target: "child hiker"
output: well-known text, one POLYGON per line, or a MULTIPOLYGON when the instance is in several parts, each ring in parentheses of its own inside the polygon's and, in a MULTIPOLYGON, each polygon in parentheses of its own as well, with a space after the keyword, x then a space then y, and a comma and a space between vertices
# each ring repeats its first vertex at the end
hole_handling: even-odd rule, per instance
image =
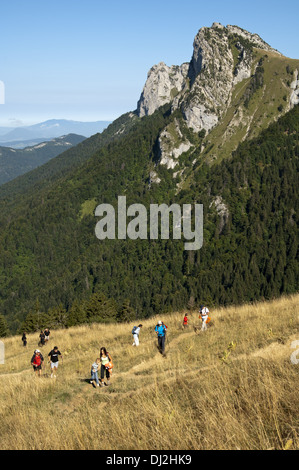
POLYGON ((95 362, 92 364, 91 369, 91 378, 90 383, 95 385, 99 387, 100 386, 98 374, 98 370, 101 364, 101 359, 99 358, 97 358, 95 362))

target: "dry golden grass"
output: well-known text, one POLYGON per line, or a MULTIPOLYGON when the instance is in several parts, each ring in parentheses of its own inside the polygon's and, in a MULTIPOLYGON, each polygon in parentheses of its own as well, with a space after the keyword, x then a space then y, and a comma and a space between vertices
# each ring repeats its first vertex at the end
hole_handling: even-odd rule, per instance
MULTIPOLYGON (((299 366, 290 361, 292 341, 299 340, 298 295, 274 301, 212 311, 214 326, 206 332, 196 334, 192 327, 182 330, 182 311, 162 317, 168 327, 166 349, 167 357, 163 358, 157 350, 154 327, 158 318, 143 320, 139 348, 132 347, 132 324, 110 325, 96 324, 52 332, 52 338, 43 350, 44 358, 55 344, 64 354, 64 364, 59 366, 57 379, 51 379, 48 364, 41 378, 36 377, 30 365, 31 356, 37 346, 38 334, 28 335, 28 347, 24 349, 19 336, 5 339, 5 364, 0 366, 0 449, 79 449, 130 450, 270 449, 299 449, 298 427, 299 407, 298 400, 299 366), (94 389, 89 383, 90 367, 98 355, 101 346, 106 346, 113 358, 114 366, 111 387, 94 389)), ((189 317, 191 324, 199 324, 198 314, 194 312, 189 317)))

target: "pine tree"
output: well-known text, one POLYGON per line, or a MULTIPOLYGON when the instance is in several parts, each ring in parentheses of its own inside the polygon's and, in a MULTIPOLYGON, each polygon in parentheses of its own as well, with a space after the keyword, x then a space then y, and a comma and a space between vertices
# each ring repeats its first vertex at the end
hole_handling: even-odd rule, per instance
POLYGON ((7 323, 7 322, 4 316, 0 314, 0 337, 7 337, 9 334, 9 329, 7 323))
POLYGON ((135 318, 135 312, 133 308, 132 308, 130 304, 130 300, 126 299, 123 303, 121 309, 118 314, 117 319, 118 322, 129 322, 134 320, 135 318))

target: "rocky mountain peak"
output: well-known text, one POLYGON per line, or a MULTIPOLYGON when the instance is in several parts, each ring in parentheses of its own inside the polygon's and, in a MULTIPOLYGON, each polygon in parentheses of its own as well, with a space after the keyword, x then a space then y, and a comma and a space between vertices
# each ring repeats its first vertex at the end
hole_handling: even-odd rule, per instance
MULTIPOLYGON (((169 168, 179 170, 179 160, 181 156, 195 148, 190 131, 199 136, 211 134, 215 127, 220 125, 234 102, 234 108, 222 131, 221 137, 223 141, 229 140, 240 126, 245 128, 243 138, 249 135, 252 117, 247 111, 248 104, 255 91, 259 89, 264 90, 264 76, 263 61, 267 62, 274 57, 280 60, 284 57, 263 40, 259 35, 251 33, 237 26, 229 25, 225 26, 215 21, 211 27, 202 27, 195 36, 193 44, 193 53, 189 63, 185 63, 180 66, 168 66, 163 62, 153 66, 150 70, 137 107, 137 112, 140 117, 153 114, 160 106, 170 103, 172 113, 179 109, 180 119, 176 119, 167 126, 161 133, 158 140, 159 148, 159 162, 169 168), (237 84, 242 92, 237 103, 235 95, 237 84), (247 80, 246 84, 240 83, 247 80)), ((297 103, 298 97, 298 78, 294 73, 292 88, 291 105, 297 103)), ((205 142, 201 144, 202 152, 205 145, 210 145, 207 137, 205 142)), ((285 88, 289 87, 287 78, 285 88)), ((282 100, 287 101, 287 94, 282 100)), ((283 87, 280 81, 279 88, 283 87)), ((283 108, 280 103, 279 109, 283 108)))
POLYGON ((152 114, 161 106, 174 100, 176 104, 181 103, 179 99, 189 91, 199 96, 184 103, 184 114, 189 126, 198 131, 203 128, 209 130, 218 120, 220 108, 227 103, 232 87, 241 80, 250 76, 252 63, 251 51, 253 47, 268 51, 277 52, 272 48, 256 34, 251 33, 237 26, 228 25, 226 27, 215 21, 211 27, 202 27, 198 32, 194 40, 192 57, 190 63, 185 63, 180 66, 168 66, 163 62, 153 66, 149 71, 146 82, 137 106, 137 112, 140 117, 152 114), (237 50, 237 54, 232 52, 233 44, 237 50), (203 109, 202 102, 206 102, 203 109))

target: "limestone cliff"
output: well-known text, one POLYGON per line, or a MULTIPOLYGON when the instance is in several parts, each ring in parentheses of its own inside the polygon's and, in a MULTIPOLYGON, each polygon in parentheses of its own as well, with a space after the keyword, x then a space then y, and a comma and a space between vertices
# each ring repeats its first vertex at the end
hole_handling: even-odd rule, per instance
MULTIPOLYGON (((248 137, 257 126, 263 127, 276 119, 281 112, 286 112, 299 101, 299 85, 297 68, 292 70, 292 83, 289 77, 282 77, 281 69, 291 68, 282 62, 285 58, 256 34, 251 33, 237 26, 224 26, 219 23, 213 23, 212 27, 201 27, 194 40, 192 57, 189 63, 185 63, 180 66, 168 66, 162 62, 152 67, 149 73, 137 107, 137 113, 139 117, 153 114, 160 106, 170 103, 172 114, 179 110, 183 123, 175 120, 162 131, 158 140, 160 163, 173 170, 177 165, 179 157, 187 152, 191 153, 196 144, 183 132, 184 125, 197 135, 203 132, 206 136, 205 141, 200 143, 202 150, 216 146, 221 154, 221 144, 230 140, 232 144, 227 151, 233 151, 237 143, 248 137), (259 99, 263 99, 266 104, 263 109, 257 99, 256 109, 249 109, 257 90, 259 90, 259 99), (215 133, 214 129, 220 129, 214 140, 209 140, 209 135, 215 133), (267 75, 269 83, 265 85, 264 66, 267 65, 267 75), (273 91, 279 101, 276 106, 273 91), (276 69, 279 60, 280 70, 276 69)), ((220 155, 210 155, 214 159, 220 155)))

